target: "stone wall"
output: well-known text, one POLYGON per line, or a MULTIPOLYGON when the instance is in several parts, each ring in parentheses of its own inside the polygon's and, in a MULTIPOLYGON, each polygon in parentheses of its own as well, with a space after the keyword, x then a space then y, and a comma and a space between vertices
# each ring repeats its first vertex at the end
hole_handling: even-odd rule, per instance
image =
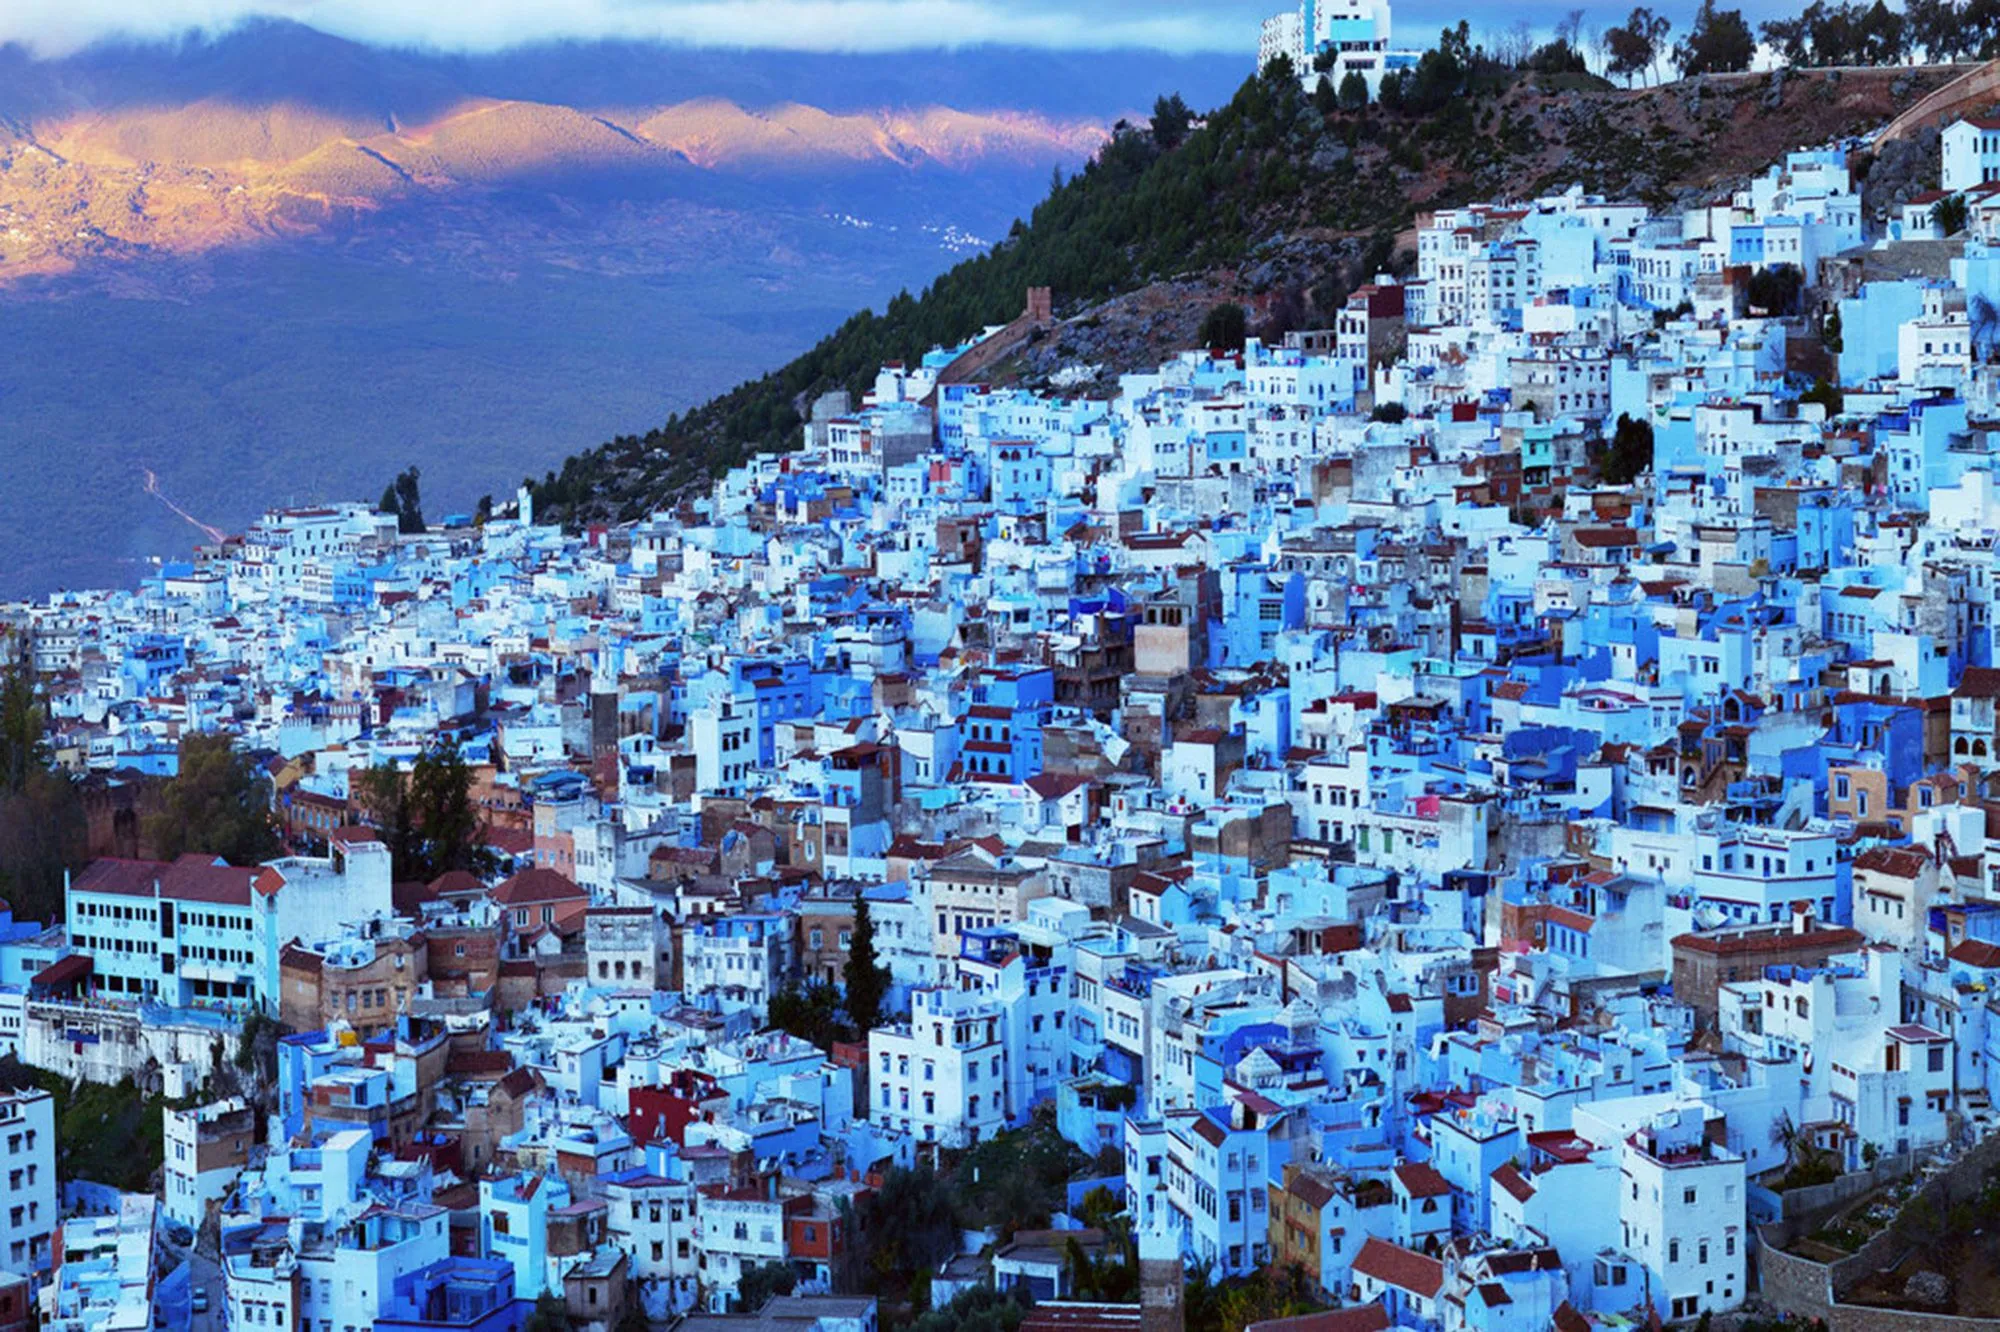
POLYGON ((1842 1303, 1841 1298, 1871 1273, 1900 1260, 1908 1243, 1898 1231, 1902 1215, 1924 1200, 1942 1211, 1983 1191, 1989 1171, 2000 1163, 2000 1136, 1980 1142, 1912 1196, 1896 1219, 1853 1254, 1827 1264, 1786 1252, 1783 1246, 1815 1229, 1842 1206, 1867 1191, 1863 1188, 1844 1187, 1850 1180, 1882 1171, 1890 1162, 1878 1162, 1874 1172, 1856 1172, 1817 1189, 1831 1202, 1811 1212, 1787 1195, 1786 1219, 1757 1227, 1756 1271, 1759 1294, 1773 1306, 1799 1317, 1823 1319, 1831 1332, 1893 1332, 1897 1329, 1914 1329, 1918 1332, 2000 1332, 2000 1318, 1979 1318, 1945 1314, 1930 1314, 1842 1303))
POLYGON ((1934 90, 1895 118, 1878 137, 1877 145, 1984 110, 2000 97, 2000 61, 1986 63, 1934 90))
POLYGON ((1818 1227, 1832 1213, 1844 1205, 1884 1184, 1906 1177, 1915 1170, 1917 1159, 1914 1154, 1881 1157, 1874 1166, 1844 1174, 1825 1184, 1789 1189, 1777 1195, 1781 1203, 1781 1216, 1810 1222, 1807 1230, 1818 1227))

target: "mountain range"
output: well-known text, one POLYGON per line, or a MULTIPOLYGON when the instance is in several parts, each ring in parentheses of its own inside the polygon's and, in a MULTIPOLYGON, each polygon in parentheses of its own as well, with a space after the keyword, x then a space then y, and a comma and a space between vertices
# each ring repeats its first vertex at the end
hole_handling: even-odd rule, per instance
POLYGON ((1011 111, 967 111, 941 106, 836 112, 792 102, 754 110, 714 97, 654 107, 595 109, 485 97, 464 97, 414 120, 396 112, 340 111, 289 100, 247 105, 216 96, 176 105, 96 107, 23 119, 8 127, 0 148, 0 282, 76 270, 97 260, 190 255, 267 239, 352 228, 389 207, 427 202, 466 203, 497 187, 533 187, 584 198, 695 197, 727 191, 710 173, 753 178, 778 202, 796 198, 799 184, 879 171, 1046 172, 1085 159, 1106 137, 1102 123, 1011 111))
POLYGON ((240 531, 265 505, 374 495, 405 464, 422 466, 431 510, 444 513, 545 471, 583 440, 684 409, 801 351, 850 312, 915 288, 1007 231, 1060 174, 1081 168, 1119 118, 1142 115, 1163 88, 1220 96, 1243 62, 1134 52, 1055 53, 997 48, 860 56, 712 50, 630 43, 566 43, 478 56, 374 48, 285 22, 260 21, 166 45, 104 44, 52 61, 0 46, 0 335, 0 444, 20 478, 0 492, 0 597, 130 581, 153 558, 183 556, 206 526, 240 531))

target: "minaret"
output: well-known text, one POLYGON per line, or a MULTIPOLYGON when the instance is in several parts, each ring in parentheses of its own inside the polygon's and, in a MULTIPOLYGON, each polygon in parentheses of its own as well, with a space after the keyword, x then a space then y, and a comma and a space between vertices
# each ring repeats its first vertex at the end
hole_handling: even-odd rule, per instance
POLYGON ((1186 1279, 1178 1227, 1171 1223, 1172 1212, 1162 1189, 1153 1200, 1154 1209, 1141 1227, 1138 1238, 1140 1307, 1140 1332, 1184 1332, 1183 1292, 1186 1279))
POLYGON ((617 752, 619 737, 619 698, 618 645, 601 641, 594 656, 588 700, 592 759, 596 760, 617 752))

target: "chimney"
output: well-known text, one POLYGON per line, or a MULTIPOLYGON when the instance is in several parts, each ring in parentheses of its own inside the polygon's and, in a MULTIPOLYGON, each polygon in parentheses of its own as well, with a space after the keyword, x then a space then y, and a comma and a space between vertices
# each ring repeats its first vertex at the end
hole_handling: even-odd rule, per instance
POLYGON ((1792 931, 1794 935, 1803 935, 1811 931, 1813 920, 1812 904, 1805 899, 1792 902, 1792 931))

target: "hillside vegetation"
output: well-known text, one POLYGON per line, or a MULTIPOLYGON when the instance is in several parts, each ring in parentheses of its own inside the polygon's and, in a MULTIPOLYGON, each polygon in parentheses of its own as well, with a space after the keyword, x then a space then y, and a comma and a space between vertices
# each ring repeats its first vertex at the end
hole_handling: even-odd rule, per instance
POLYGON ((1284 325, 1321 320, 1374 272, 1410 266, 1413 224, 1423 212, 1476 199, 1522 197, 1576 183, 1589 191, 1665 205, 1724 187, 1792 149, 1870 130, 1953 75, 1951 67, 1706 75, 1649 89, 1619 89, 1561 59, 1508 68, 1469 45, 1461 25, 1379 106, 1355 106, 1324 85, 1309 97, 1282 64, 1246 81, 1228 104, 1196 121, 1176 99, 1161 99, 1150 125, 1123 125, 1087 168, 1054 186, 1046 199, 993 250, 958 264, 916 298, 904 292, 879 311, 861 310, 797 360, 642 434, 619 436, 531 482, 540 515, 572 522, 633 520, 758 451, 795 447, 812 398, 833 387, 861 392, 884 361, 909 360, 1016 316, 1029 286, 1051 286, 1065 322, 1036 363, 1072 360, 1111 374, 1190 341, 1212 300, 1254 298, 1284 325))

